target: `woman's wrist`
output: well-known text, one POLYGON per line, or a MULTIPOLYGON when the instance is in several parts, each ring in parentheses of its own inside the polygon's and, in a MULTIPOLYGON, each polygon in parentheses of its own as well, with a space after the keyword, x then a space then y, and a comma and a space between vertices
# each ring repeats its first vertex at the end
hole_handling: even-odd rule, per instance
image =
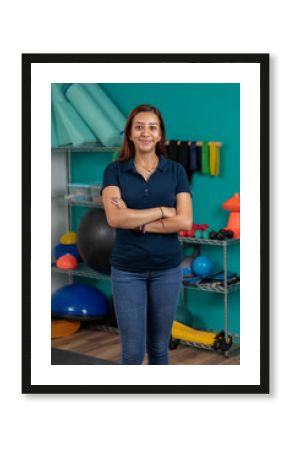
POLYGON ((143 225, 137 227, 132 230, 133 231, 138 234, 145 234, 146 232, 146 225, 147 224, 143 225))

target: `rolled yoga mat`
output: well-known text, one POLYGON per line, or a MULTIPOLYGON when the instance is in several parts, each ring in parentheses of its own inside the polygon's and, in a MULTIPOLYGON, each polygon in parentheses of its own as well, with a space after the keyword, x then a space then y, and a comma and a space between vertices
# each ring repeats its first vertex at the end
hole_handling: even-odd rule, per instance
POLYGON ((201 153, 201 173, 205 175, 208 174, 210 174, 210 160, 209 147, 207 142, 204 142, 202 146, 201 153))
POLYGON ((87 124, 94 132, 103 145, 110 147, 119 145, 122 139, 119 132, 116 127, 84 87, 80 84, 72 84, 67 87, 65 93, 66 96, 87 124))
POLYGON ((124 134, 124 130, 126 122, 126 118, 111 99, 105 92, 99 84, 91 83, 84 83, 82 84, 96 102, 102 109, 108 117, 118 130, 121 136, 124 134))
POLYGON ((197 168, 196 170, 200 172, 201 170, 201 147, 197 145, 196 146, 196 160, 197 168))
POLYGON ((96 137, 89 128, 71 104, 67 100, 64 96, 60 87, 56 84, 52 84, 52 124, 55 119, 55 126, 58 144, 59 145, 73 144, 75 147, 86 142, 96 142, 96 137))
POLYGON ((168 145, 166 146, 166 150, 167 158, 171 160, 178 161, 178 155, 177 144, 177 140, 170 140, 168 145))
POLYGON ((190 171, 192 174, 198 170, 197 161, 197 148, 195 142, 191 142, 189 152, 189 165, 190 171))
POLYGON ((189 182, 191 181, 191 172, 189 166, 189 148, 188 141, 181 141, 179 146, 178 157, 178 162, 182 164, 187 174, 189 182))
POLYGON ((209 142, 210 156, 210 174, 213 176, 217 176, 219 175, 220 165, 220 150, 218 145, 214 142, 209 142))

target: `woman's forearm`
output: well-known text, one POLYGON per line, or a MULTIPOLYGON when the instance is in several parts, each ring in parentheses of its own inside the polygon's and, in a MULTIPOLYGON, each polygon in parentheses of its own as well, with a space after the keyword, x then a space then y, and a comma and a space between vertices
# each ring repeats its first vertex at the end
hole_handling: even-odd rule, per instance
POLYGON ((114 215, 111 221, 110 225, 114 228, 133 229, 142 226, 147 223, 156 221, 161 218, 163 214, 161 208, 157 206, 157 208, 140 209, 135 209, 127 208, 121 209, 115 208, 114 215))
POLYGON ((182 230, 190 230, 192 226, 192 220, 190 222, 180 215, 176 215, 175 217, 164 219, 160 219, 156 221, 146 224, 145 229, 146 233, 157 233, 164 234, 177 233, 182 230))

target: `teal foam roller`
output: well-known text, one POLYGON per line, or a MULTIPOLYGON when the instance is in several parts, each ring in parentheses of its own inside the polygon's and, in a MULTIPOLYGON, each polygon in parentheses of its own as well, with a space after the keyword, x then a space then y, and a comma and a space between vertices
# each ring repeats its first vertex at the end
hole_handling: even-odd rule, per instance
POLYGON ((119 132, 101 108, 81 84, 71 84, 66 91, 66 96, 86 123, 95 133, 104 146, 115 146, 120 144, 121 137, 119 132))
POLYGON ((66 137, 66 143, 64 138, 59 144, 63 145, 67 143, 72 143, 75 147, 86 142, 96 142, 96 136, 90 129, 72 106, 69 102, 63 102, 61 103, 57 103, 53 106, 54 112, 57 122, 57 126, 59 131, 61 130, 66 137))
POLYGON ((93 83, 86 83, 82 84, 96 102, 103 110, 107 115, 112 122, 116 127, 120 133, 120 134, 124 132, 126 122, 126 118, 118 108, 112 100, 105 92, 99 84, 93 83))
POLYGON ((59 145, 58 143, 56 127, 55 119, 54 114, 52 109, 51 114, 51 147, 57 147, 59 145))
POLYGON ((61 85, 60 85, 56 83, 52 83, 51 86, 51 96, 52 104, 63 102, 67 102, 67 100, 64 95, 62 90, 61 85))
POLYGON ((55 120, 55 127, 57 138, 58 145, 67 145, 71 144, 71 139, 68 134, 62 122, 61 115, 60 117, 59 112, 55 107, 55 105, 52 105, 52 113, 55 120))
POLYGON ((66 99, 59 84, 52 84, 51 88, 52 92, 52 125, 55 120, 55 129, 57 137, 58 145, 72 144, 76 146, 86 142, 96 142, 96 137, 95 135, 86 124, 74 108, 66 99))

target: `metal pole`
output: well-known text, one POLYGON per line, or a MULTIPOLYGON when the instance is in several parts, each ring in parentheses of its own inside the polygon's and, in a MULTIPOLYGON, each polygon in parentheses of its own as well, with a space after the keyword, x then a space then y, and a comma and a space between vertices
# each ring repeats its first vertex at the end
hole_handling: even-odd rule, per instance
MULTIPOLYGON (((71 153, 69 149, 67 153, 67 159, 66 157, 67 163, 67 195, 69 192, 69 183, 71 183, 71 153)), ((69 199, 68 201, 68 206, 67 204, 68 212, 67 216, 68 222, 67 220, 68 230, 66 231, 71 231, 72 221, 72 209, 71 204, 69 199)), ((69 284, 72 284, 73 282, 73 277, 71 273, 70 273, 68 279, 69 277, 69 284)))
MULTIPOLYGON (((71 183, 71 154, 70 150, 68 150, 67 155, 67 168, 68 180, 68 184, 71 183)), ((68 231, 72 230, 71 229, 72 223, 72 210, 71 205, 69 200, 68 207, 68 227, 69 227, 68 231)), ((69 189, 68 185, 67 187, 67 191, 69 189)))
MULTIPOLYGON (((227 265, 227 241, 223 241, 223 249, 224 269, 224 319, 225 339, 227 343, 228 341, 228 287, 227 272, 228 274, 227 265)), ((228 356, 228 352, 226 350, 225 354, 226 358, 228 356)))

